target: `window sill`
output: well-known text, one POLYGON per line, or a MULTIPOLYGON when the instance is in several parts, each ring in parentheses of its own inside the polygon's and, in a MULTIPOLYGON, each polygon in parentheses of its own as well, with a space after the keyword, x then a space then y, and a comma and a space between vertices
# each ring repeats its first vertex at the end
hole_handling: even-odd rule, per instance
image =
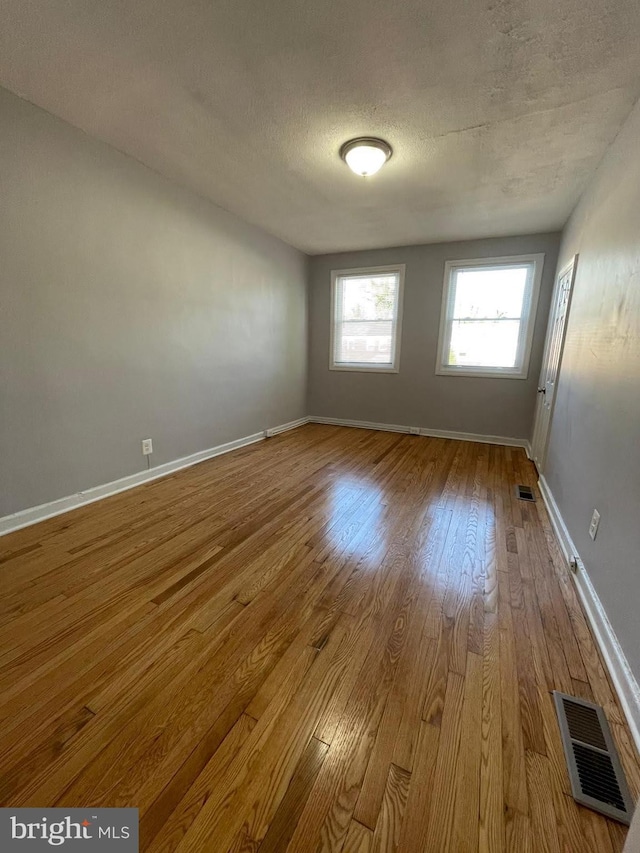
POLYGON ((460 370, 437 367, 435 373, 441 376, 452 376, 484 378, 507 379, 526 380, 528 377, 528 372, 503 372, 496 370, 488 370, 462 369, 460 370))
POLYGON ((353 365, 340 365, 330 364, 329 369, 333 371, 344 372, 380 373, 395 374, 399 373, 399 368, 395 367, 379 366, 364 366, 355 364, 353 365))

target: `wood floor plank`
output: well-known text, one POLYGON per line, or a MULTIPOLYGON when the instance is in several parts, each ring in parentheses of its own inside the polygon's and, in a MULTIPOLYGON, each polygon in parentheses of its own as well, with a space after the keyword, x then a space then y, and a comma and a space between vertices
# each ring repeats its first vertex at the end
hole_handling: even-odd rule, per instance
POLYGON ((456 779, 455 771, 460 743, 465 679, 457 673, 451 671, 448 676, 435 770, 436 785, 429 814, 428 850, 451 850, 452 829, 455 803, 456 779))
MULTIPOLYGON (((199 775, 196 781, 187 787, 185 793, 182 784, 176 792, 175 780, 170 780, 170 784, 153 804, 140 818, 140 850, 144 851, 150 848, 152 843, 166 824, 170 815, 176 815, 178 801, 181 805, 177 837, 182 836, 210 794, 209 779, 199 775), (186 805, 180 802, 188 797, 186 805)), ((232 727, 215 752, 216 772, 222 775, 236 757, 256 725, 257 721, 243 713, 232 727)))
POLYGON ((500 656, 499 647, 500 641, 497 613, 490 610, 485 613, 482 673, 481 761, 480 766, 478 849, 479 853, 499 853, 505 849, 505 830, 503 816, 503 766, 502 743, 502 712, 500 682, 500 656))
POLYGON ((531 820, 528 814, 523 814, 517 810, 509 809, 505 814, 505 848, 508 853, 537 853, 538 849, 537 842, 537 837, 534 837, 531 820))
POLYGON ((549 761, 547 757, 528 750, 526 753, 527 783, 530 795, 531 811, 531 826, 536 845, 535 850, 544 853, 560 853, 560 848, 557 831, 557 819, 553 799, 549 761))
POLYGON ((625 828, 579 806, 572 799, 550 691, 558 688, 603 704, 634 796, 640 795, 640 764, 628 727, 539 494, 535 469, 520 448, 310 424, 0 538, 0 799, 9 806, 128 806, 140 809, 141 850, 156 853, 320 853, 503 853, 622 853, 625 828), (515 484, 531 485, 538 499, 533 505, 516 500, 515 484))
MULTIPOLYGON (((303 724, 313 725, 314 711, 307 707, 309 698, 317 705, 321 705, 333 688, 338 674, 331 667, 332 660, 345 635, 336 631, 328 645, 316 658, 303 692, 298 692, 304 672, 300 672, 284 681, 263 715, 232 761, 221 764, 217 750, 173 809, 164 812, 164 824, 149 849, 166 853, 177 850, 184 844, 184 849, 204 843, 210 829, 218 839, 222 820, 228 819, 222 831, 229 846, 242 828, 245 832, 244 820, 245 812, 237 808, 230 812, 229 807, 233 800, 238 805, 237 794, 242 791, 245 780, 267 746, 271 747, 270 738, 274 731, 279 733, 281 738, 289 733, 279 726, 280 716, 290 705, 293 700, 306 709, 307 716, 303 724)), ((298 735, 297 743, 302 745, 303 739, 298 735)), ((273 791, 268 791, 269 799, 273 798, 273 791)))
POLYGON ((312 737, 309 742, 296 768, 286 793, 272 819, 269 825, 267 832, 259 846, 260 853, 274 853, 286 849, 299 819, 314 782, 329 748, 326 744, 312 737))
POLYGON ((404 817, 411 776, 407 771, 392 764, 389 769, 381 810, 377 818, 373 840, 373 853, 395 853, 399 846, 401 829, 404 817))
POLYGON ((459 853, 476 853, 479 845, 480 779, 482 736, 482 728, 481 723, 482 711, 483 660, 480 655, 469 651, 467 660, 461 721, 460 743, 455 772, 456 786, 451 847, 459 853))
POLYGON ((524 736, 520 708, 520 695, 517 666, 515 638, 508 588, 508 578, 506 573, 500 573, 499 586, 499 644, 500 678, 502 707, 503 781, 504 802, 508 813, 530 814, 527 790, 525 766, 524 736))
POLYGON ((350 823, 344 846, 345 853, 371 853, 373 846, 373 834, 371 830, 353 819, 350 823))
POLYGON ((397 577, 393 597, 383 615, 374 640, 342 716, 329 752, 288 849, 295 851, 309 849, 310 839, 321 837, 327 850, 341 851, 362 784, 377 731, 394 677, 395 671, 406 633, 407 588, 408 577, 397 577))
POLYGON ((530 749, 541 754, 546 754, 546 748, 535 671, 533 645, 528 626, 523 598, 522 606, 512 607, 512 624, 514 634, 520 704, 520 714, 523 736, 523 744, 525 749, 530 749))
POLYGON ((581 824, 584 841, 586 844, 586 849, 595 853, 613 853, 614 848, 607 822, 602 820, 600 816, 588 809, 582 808, 578 808, 578 816, 581 824))
POLYGON ((423 853, 427 851, 437 853, 436 848, 430 846, 429 820, 434 796, 434 785, 441 728, 422 721, 410 780, 404 819, 401 826, 398 850, 404 853, 423 853))
POLYGON ((438 562, 450 520, 450 513, 444 512, 437 515, 435 520, 425 519, 422 525, 422 537, 417 533, 416 547, 409 556, 406 569, 414 574, 415 597, 408 613, 406 639, 398 664, 396 674, 377 734, 374 747, 354 814, 355 819, 374 830, 387 783, 386 774, 390 764, 410 770, 420 723, 428 677, 435 652, 434 644, 424 635, 425 621, 430 600, 430 588, 420 582, 425 567, 433 558, 438 562))

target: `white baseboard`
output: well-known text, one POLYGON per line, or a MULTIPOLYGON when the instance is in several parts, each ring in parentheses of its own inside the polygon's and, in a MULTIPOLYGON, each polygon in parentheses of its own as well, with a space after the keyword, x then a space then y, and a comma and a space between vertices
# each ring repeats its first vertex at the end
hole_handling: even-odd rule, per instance
POLYGON ((309 422, 313 423, 342 426, 385 431, 405 433, 409 433, 409 427, 397 425, 381 424, 363 421, 351 420, 317 416, 309 416, 309 422))
POLYGON ((0 536, 4 535, 47 519, 165 476, 179 470, 217 456, 251 444, 302 425, 309 421, 306 417, 198 452, 190 455, 119 479, 106 484, 90 488, 80 492, 0 518, 0 536))
POLYGON ((577 553, 571 537, 563 519, 554 497, 551 492, 544 476, 540 474, 538 484, 555 533, 566 561, 569 565, 577 556, 577 553))
POLYGON ((304 417, 272 428, 268 428, 265 432, 265 437, 272 437, 284 432, 291 430, 309 423, 309 417, 304 417))
POLYGON ((633 674, 604 608, 589 577, 584 564, 578 553, 556 502, 545 478, 541 475, 539 479, 539 487, 550 517, 555 533, 567 562, 575 561, 577 569, 573 574, 575 584, 593 633, 611 677, 627 720, 636 747, 640 752, 640 688, 633 674))
POLYGON ((601 602, 586 571, 578 557, 578 569, 574 576, 576 587, 595 637, 616 690, 637 749, 640 753, 640 688, 633 674, 601 602))
POLYGON ((448 439, 473 442, 515 447, 520 447, 526 449, 526 440, 503 436, 479 434, 449 431, 436 430, 420 428, 420 436, 439 437, 448 439))
MULTIPOLYGON (((527 448, 529 443, 526 439, 522 439, 500 436, 479 434, 423 428, 416 428, 419 430, 415 434, 423 436, 484 443, 527 448)), ((412 434, 413 427, 404 425, 384 424, 371 422, 315 416, 309 416, 308 421, 312 423, 317 423, 403 433, 412 434)))

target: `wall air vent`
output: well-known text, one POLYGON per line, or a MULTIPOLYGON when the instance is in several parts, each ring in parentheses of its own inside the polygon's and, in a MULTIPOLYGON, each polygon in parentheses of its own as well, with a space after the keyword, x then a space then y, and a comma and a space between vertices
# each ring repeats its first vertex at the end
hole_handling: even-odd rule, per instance
POLYGON ((599 812, 629 826, 633 810, 632 801, 606 717, 601 706, 553 690, 553 695, 574 799, 580 804, 599 812))
POLYGON ((532 488, 524 485, 516 485, 516 494, 518 499, 531 502, 535 502, 535 496, 533 492, 532 488))

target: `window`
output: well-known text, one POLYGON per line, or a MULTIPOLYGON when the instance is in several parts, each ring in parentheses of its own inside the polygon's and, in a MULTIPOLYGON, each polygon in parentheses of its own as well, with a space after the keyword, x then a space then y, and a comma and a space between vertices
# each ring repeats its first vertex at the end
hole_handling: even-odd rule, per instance
POLYGON ((445 263, 445 277, 436 373, 446 375, 477 376, 498 376, 523 379, 527 377, 534 323, 544 254, 482 260, 452 261, 445 263))
POLYGON ((338 370, 382 372, 398 372, 404 265, 363 269, 332 271, 332 313, 330 369, 338 370))

